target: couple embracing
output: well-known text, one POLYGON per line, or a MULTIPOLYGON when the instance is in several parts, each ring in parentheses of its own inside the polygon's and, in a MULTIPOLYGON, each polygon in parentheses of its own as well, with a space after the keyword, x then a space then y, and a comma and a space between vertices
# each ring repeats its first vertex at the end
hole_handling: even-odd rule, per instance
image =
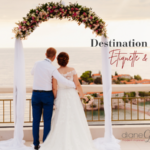
POLYGON ((34 149, 36 150, 40 149, 41 150, 96 150, 93 144, 92 138, 90 132, 84 112, 83 108, 78 92, 80 93, 81 98, 85 98, 80 83, 79 83, 77 74, 74 68, 67 67, 69 60, 69 56, 66 52, 61 52, 57 57, 57 61, 60 67, 57 70, 52 64, 56 57, 56 51, 53 47, 46 50, 46 59, 35 63, 34 67, 32 71, 32 75, 34 76, 33 91, 32 97, 33 119, 33 129, 34 149), (39 128, 42 112, 43 111, 44 126, 43 137, 43 143, 40 148, 39 135, 39 128), (53 111, 53 106, 55 104, 56 108, 54 116, 52 123, 51 122, 53 111))

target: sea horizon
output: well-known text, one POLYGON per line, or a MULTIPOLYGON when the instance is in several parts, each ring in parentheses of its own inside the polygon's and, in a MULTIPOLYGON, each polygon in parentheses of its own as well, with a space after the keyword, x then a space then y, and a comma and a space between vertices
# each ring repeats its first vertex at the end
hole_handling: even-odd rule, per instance
MULTIPOLYGON (((68 53, 70 57, 70 60, 68 66, 75 68, 76 71, 79 77, 80 77, 82 73, 88 70, 92 71, 92 73, 97 73, 102 71, 101 54, 101 48, 99 47, 55 47, 57 50, 57 54, 60 52, 64 51, 68 53)), ((142 78, 143 79, 150 79, 150 70, 147 69, 147 64, 150 63, 150 48, 118 48, 123 52, 128 53, 126 56, 129 56, 129 53, 131 53, 137 50, 138 53, 143 53, 143 55, 141 55, 141 59, 146 53, 147 55, 147 61, 144 61, 140 60, 134 63, 134 67, 131 67, 131 62, 125 62, 124 68, 122 70, 122 64, 121 60, 116 68, 116 64, 111 65, 111 74, 114 75, 116 70, 118 74, 128 74, 132 76, 139 74, 142 78)), ((14 72, 14 48, 0 48, 0 87, 13 87, 13 82, 14 76, 13 78, 14 72)), ((45 59, 45 53, 47 48, 24 48, 25 62, 26 87, 27 86, 32 86, 33 80, 33 78, 31 74, 31 71, 33 67, 35 62, 41 60, 45 59)), ((53 63, 54 66, 58 68, 57 60, 56 59, 53 63)), ((110 51, 114 49, 117 49, 115 48, 110 48, 110 51)))

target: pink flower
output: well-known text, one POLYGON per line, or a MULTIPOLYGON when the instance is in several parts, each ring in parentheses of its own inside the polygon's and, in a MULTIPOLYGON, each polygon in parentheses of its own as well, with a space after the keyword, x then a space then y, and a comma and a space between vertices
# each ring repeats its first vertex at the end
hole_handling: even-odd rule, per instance
POLYGON ((54 11, 55 10, 51 9, 50 13, 53 13, 54 11))
POLYGON ((83 15, 86 16, 87 15, 84 11, 83 15))
POLYGON ((92 17, 91 15, 90 19, 94 18, 92 17))
POLYGON ((95 31, 98 32, 98 30, 95 31))
POLYGON ((75 8, 71 8, 71 11, 75 10, 73 9, 75 8))
POLYGON ((32 21, 33 20, 36 18, 32 17, 32 21))
POLYGON ((76 8, 74 9, 77 11, 80 9, 76 8))
POLYGON ((36 14, 37 13, 40 11, 36 10, 36 14))
POLYGON ((95 22, 98 23, 98 20, 95 22))
POLYGON ((83 20, 83 22, 86 22, 86 20, 83 20))
POLYGON ((50 11, 50 8, 47 9, 50 11))
POLYGON ((57 7, 53 6, 53 10, 54 9, 57 7))
POLYGON ((61 11, 62 11, 62 8, 58 9, 61 11))
POLYGON ((20 29, 23 27, 20 25, 19 28, 20 29))
POLYGON ((72 15, 77 16, 77 14, 75 13, 72 15))
POLYGON ((27 21, 23 21, 24 25, 26 22, 27 21))
POLYGON ((67 10, 68 9, 65 9, 65 13, 67 10))

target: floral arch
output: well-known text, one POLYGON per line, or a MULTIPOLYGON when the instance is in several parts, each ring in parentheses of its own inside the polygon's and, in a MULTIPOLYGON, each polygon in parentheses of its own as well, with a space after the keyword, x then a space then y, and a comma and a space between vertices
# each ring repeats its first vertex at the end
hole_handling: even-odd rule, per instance
POLYGON ((18 38, 25 39, 38 27, 40 23, 47 21, 52 18, 56 18, 60 19, 60 20, 65 18, 69 20, 77 21, 80 26, 81 23, 85 24, 85 28, 90 28, 96 35, 100 36, 105 35, 103 36, 107 37, 106 32, 106 27, 105 23, 100 17, 95 14, 95 12, 92 12, 92 8, 83 7, 77 3, 73 4, 71 3, 67 6, 63 5, 62 2, 57 3, 51 2, 50 2, 43 4, 38 4, 40 5, 35 8, 37 9, 31 9, 29 13, 28 13, 26 17, 23 17, 23 21, 16 23, 18 26, 13 29, 14 34, 15 32, 15 37, 18 38))
MULTIPOLYGON (((15 51, 14 74, 14 117, 15 123, 14 138, 8 141, 0 142, 0 149, 11 150, 9 149, 18 150, 30 150, 24 145, 23 138, 24 136, 23 131, 24 119, 24 115, 26 96, 25 73, 24 58, 22 40, 26 39, 39 25, 39 24, 48 20, 55 17, 55 18, 62 19, 66 18, 70 21, 77 21, 80 26, 81 23, 85 24, 85 28, 89 28, 98 36, 102 36, 102 42, 107 42, 106 24, 102 19, 93 12, 91 8, 84 7, 76 3, 74 4, 70 3, 67 7, 61 2, 56 3, 52 2, 49 2, 44 4, 40 4, 35 9, 31 9, 27 16, 22 18, 24 19, 17 23, 18 26, 13 29, 13 31, 15 34, 16 41, 15 42, 15 51)), ((111 70, 109 60, 109 48, 102 46, 101 50, 102 52, 102 74, 104 99, 105 119, 105 135, 103 139, 99 138, 95 140, 98 150, 101 149, 100 146, 104 146, 106 150, 119 150, 120 148, 117 141, 114 137, 112 132, 111 115, 111 70)), ((94 91, 95 86, 90 85, 90 89, 94 91)), ((100 92, 99 90, 95 92, 100 92)))

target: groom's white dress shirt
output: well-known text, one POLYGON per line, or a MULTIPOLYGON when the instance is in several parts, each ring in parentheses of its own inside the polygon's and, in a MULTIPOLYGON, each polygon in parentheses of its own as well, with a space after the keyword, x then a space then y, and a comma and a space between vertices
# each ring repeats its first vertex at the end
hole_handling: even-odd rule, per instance
POLYGON ((51 91, 52 89, 52 77, 54 77, 59 82, 66 86, 75 88, 75 86, 74 82, 68 80, 61 75, 58 71, 56 67, 52 65, 51 60, 46 58, 45 60, 40 61, 36 62, 33 68, 31 73, 34 77, 33 86, 33 90, 38 90, 51 91))

